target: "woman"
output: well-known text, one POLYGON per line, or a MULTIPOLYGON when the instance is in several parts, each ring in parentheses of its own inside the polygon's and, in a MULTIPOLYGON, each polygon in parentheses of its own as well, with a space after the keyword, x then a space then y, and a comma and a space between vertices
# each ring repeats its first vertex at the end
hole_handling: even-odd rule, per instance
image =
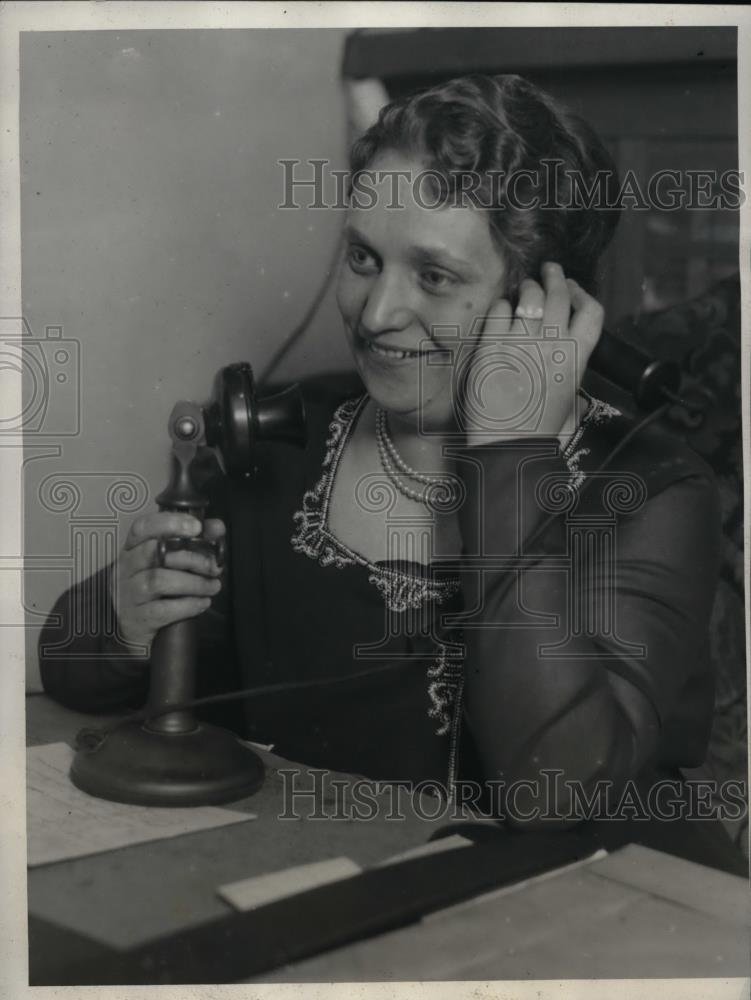
MULTIPOLYGON (((502 781, 516 788, 511 819, 543 822, 545 777, 552 769, 587 791, 601 778, 621 789, 628 779, 669 772, 703 758, 713 704, 706 635, 718 564, 718 508, 711 475, 698 459, 653 428, 634 438, 604 479, 597 467, 632 426, 626 415, 582 387, 586 365, 601 332, 604 312, 594 297, 597 262, 616 225, 613 210, 571 206, 572 185, 616 176, 607 153, 588 128, 518 76, 463 78, 389 105, 352 150, 353 189, 337 295, 345 331, 365 392, 345 399, 307 389, 309 443, 304 453, 282 444, 261 449, 253 557, 242 488, 218 481, 207 535, 229 534, 231 596, 215 564, 190 553, 171 553, 166 569, 153 568, 158 537, 199 532, 200 524, 172 513, 148 514, 135 521, 114 571, 105 571, 119 623, 119 638, 82 638, 65 661, 41 659, 45 689, 64 704, 95 710, 122 708, 146 697, 148 661, 126 656, 132 644, 148 646, 160 626, 200 614, 203 656, 202 693, 287 681, 333 678, 319 689, 257 697, 245 703, 244 718, 223 711, 220 718, 293 759, 385 779, 502 781), (587 573, 571 570, 576 525, 589 524, 604 543, 587 573), (551 206, 544 163, 557 162, 558 206, 551 206), (620 477, 632 499, 618 508, 609 489, 620 477), (570 516, 548 517, 562 498, 570 516)), ((563 783, 553 812, 573 820, 582 813, 563 783)), ((64 627, 75 592, 56 607, 64 627)), ((50 626, 41 645, 56 642, 50 626)))

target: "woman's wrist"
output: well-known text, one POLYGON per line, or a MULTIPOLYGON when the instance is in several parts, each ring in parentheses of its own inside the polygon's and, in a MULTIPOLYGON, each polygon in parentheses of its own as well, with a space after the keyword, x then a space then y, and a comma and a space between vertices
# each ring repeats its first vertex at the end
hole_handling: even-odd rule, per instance
POLYGON ((578 407, 575 399, 573 405, 568 407, 565 417, 558 415, 548 418, 529 433, 520 433, 518 429, 505 432, 495 432, 486 426, 474 424, 466 429, 465 434, 467 447, 476 447, 486 444, 494 444, 498 445, 528 442, 532 445, 541 442, 547 443, 555 438, 562 449, 575 431, 579 417, 578 407))

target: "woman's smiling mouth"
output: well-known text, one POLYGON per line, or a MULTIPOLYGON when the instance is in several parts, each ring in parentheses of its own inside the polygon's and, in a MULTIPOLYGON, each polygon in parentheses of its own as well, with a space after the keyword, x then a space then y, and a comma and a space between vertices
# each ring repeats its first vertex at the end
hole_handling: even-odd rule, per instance
POLYGON ((356 339, 360 347, 379 357, 392 360, 412 360, 431 353, 434 353, 435 349, 431 350, 408 350, 379 344, 376 340, 364 337, 356 333, 356 339))

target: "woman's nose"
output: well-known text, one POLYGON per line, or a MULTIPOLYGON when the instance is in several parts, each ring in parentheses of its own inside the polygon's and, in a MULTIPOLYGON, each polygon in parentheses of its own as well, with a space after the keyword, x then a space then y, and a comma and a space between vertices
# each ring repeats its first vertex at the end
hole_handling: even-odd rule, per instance
POLYGON ((392 330, 403 330, 412 322, 414 314, 409 298, 409 293, 397 275, 389 275, 385 272, 381 272, 370 286, 360 318, 361 326, 374 335, 392 330))

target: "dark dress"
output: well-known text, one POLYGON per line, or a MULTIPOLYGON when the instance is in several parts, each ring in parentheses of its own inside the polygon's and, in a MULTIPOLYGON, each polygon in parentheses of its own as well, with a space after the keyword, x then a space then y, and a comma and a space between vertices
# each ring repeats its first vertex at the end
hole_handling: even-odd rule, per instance
MULTIPOLYGON (((339 542, 328 529, 328 500, 338 461, 363 401, 358 397, 342 399, 311 388, 305 391, 309 441, 305 449, 279 444, 261 448, 253 483, 212 479, 212 515, 226 519, 229 541, 228 584, 200 620, 201 662, 199 695, 285 681, 329 678, 326 684, 216 706, 202 713, 294 760, 384 780, 453 780, 516 775, 513 762, 534 739, 544 748, 547 733, 555 731, 581 773, 633 777, 635 732, 652 732, 650 759, 638 762, 640 775, 677 775, 677 768, 702 762, 714 704, 707 631, 719 560, 719 511, 712 474, 698 457, 656 427, 649 428, 629 443, 606 472, 595 474, 599 464, 634 424, 615 407, 592 396, 578 432, 562 454, 554 441, 456 449, 457 467, 466 494, 459 515, 464 549, 460 561, 421 566, 413 562, 371 563, 339 542), (521 541, 556 508, 563 512, 528 552, 521 541), (613 694, 614 675, 634 691, 628 712, 621 711, 613 694), (509 587, 508 559, 518 553, 520 541, 525 564, 509 587)), ((107 591, 104 571, 61 596, 40 639, 41 673, 46 692, 67 706, 92 711, 119 710, 144 703, 148 674, 111 635, 70 636, 75 603, 101 600, 107 591)))

